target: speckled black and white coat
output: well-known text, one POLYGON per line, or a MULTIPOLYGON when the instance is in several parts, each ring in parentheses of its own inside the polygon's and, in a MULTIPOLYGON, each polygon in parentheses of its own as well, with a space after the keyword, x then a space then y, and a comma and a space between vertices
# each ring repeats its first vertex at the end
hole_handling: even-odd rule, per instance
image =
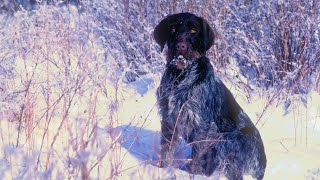
MULTIPOLYGON (((160 166, 163 167, 170 165, 174 159, 173 155, 181 137, 192 145, 192 160, 188 167, 189 172, 196 174, 204 174, 209 176, 217 169, 222 169, 228 179, 242 179, 243 174, 249 174, 258 179, 263 179, 266 166, 266 157, 262 140, 257 129, 235 100, 232 94, 220 80, 215 76, 212 65, 203 52, 199 58, 189 58, 185 64, 184 68, 180 68, 175 64, 171 63, 173 57, 170 48, 170 42, 168 42, 168 50, 166 70, 164 73, 157 91, 157 96, 161 119, 161 159, 160 166)), ((187 13, 182 13, 169 17, 162 21, 162 26, 171 21, 189 19, 185 21, 189 23, 196 19, 194 15, 187 13)), ((159 31, 166 28, 157 28, 155 32, 159 34, 159 31)), ((155 34, 156 40, 162 46, 161 41, 155 34)), ((204 38, 199 35, 190 38, 204 38)), ((169 36, 167 41, 171 41, 175 44, 173 40, 169 36)), ((178 25, 183 25, 183 22, 179 22, 178 25)), ((187 45, 193 46, 192 42, 187 45)), ((190 51, 197 51, 193 49, 190 51)))

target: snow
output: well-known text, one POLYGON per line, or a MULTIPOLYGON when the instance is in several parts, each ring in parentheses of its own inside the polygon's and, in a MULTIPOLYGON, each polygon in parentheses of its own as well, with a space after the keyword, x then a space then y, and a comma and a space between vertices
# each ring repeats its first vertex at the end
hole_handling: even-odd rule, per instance
MULTIPOLYGON (((185 142, 181 141, 180 147, 175 156, 176 160, 172 166, 167 168, 159 168, 157 165, 159 157, 160 131, 160 119, 158 112, 155 93, 158 82, 149 77, 142 77, 141 81, 125 85, 119 87, 119 102, 116 114, 117 122, 115 126, 99 125, 95 139, 95 146, 91 146, 87 149, 75 151, 68 150, 70 140, 64 139, 71 135, 66 132, 61 132, 54 149, 50 154, 59 154, 48 168, 36 173, 32 170, 37 167, 36 161, 41 143, 42 131, 34 132, 40 136, 34 136, 34 148, 38 151, 30 151, 31 148, 24 147, 18 148, 9 144, 16 136, 16 132, 11 131, 17 125, 6 121, 0 121, 1 133, 2 140, 0 146, 1 151, 0 158, 0 179, 35 177, 46 178, 44 177, 66 178, 66 170, 72 166, 82 168, 81 164, 93 164, 97 161, 95 157, 102 157, 97 166, 90 171, 90 177, 98 179, 111 176, 121 179, 187 179, 191 178, 198 179, 224 179, 223 175, 217 171, 210 177, 206 177, 198 175, 194 176, 183 170, 183 166, 192 151, 185 142), (118 174, 111 174, 110 169, 117 169, 118 174), (110 141, 110 133, 113 137, 110 141), (71 162, 68 166, 66 161, 71 162)), ((268 161, 265 175, 265 179, 318 179, 320 175, 320 161, 318 157, 320 150, 320 123, 319 109, 320 95, 315 92, 308 94, 306 107, 301 103, 295 104, 295 108, 287 112, 281 105, 272 104, 265 113, 257 124, 264 142, 268 161)), ((255 123, 267 102, 264 98, 254 94, 250 103, 240 91, 226 83, 233 93, 239 103, 255 123)), ((75 130, 86 127, 85 120, 80 118, 76 127, 71 127, 75 130)), ((53 121, 52 126, 53 131, 57 129, 59 124, 53 121)), ((252 179, 249 175, 244 179, 252 179)), ((71 177, 79 177, 78 174, 71 177)))
MULTIPOLYGON (((286 114, 282 106, 271 105, 257 125, 264 141, 268 161, 265 179, 314 179, 319 178, 320 170, 320 162, 317 158, 320 151, 320 145, 319 141, 320 133, 319 125, 320 119, 319 113, 320 107, 320 95, 313 91, 308 97, 308 101, 307 110, 302 104, 298 104, 296 108, 286 114)), ((170 168, 159 169, 156 165, 159 157, 160 119, 156 110, 152 110, 143 126, 133 126, 132 123, 124 124, 114 129, 117 133, 121 133, 121 146, 130 152, 131 156, 140 162, 144 162, 147 164, 137 172, 123 173, 127 178, 138 177, 145 179, 152 177, 170 178, 175 177, 179 179, 189 178, 189 175, 181 169, 183 161, 177 162, 170 168)), ((119 110, 122 118, 129 119, 133 119, 128 116, 135 114, 148 114, 150 110, 154 105, 156 101, 155 96, 155 86, 143 96, 138 95, 134 98, 130 97, 119 110), (132 102, 135 98, 136 102, 132 102)), ((253 96, 253 99, 249 104, 244 96, 233 88, 233 93, 241 106, 253 120, 258 118, 259 114, 265 106, 266 101, 262 98, 253 96)), ((175 154, 177 159, 186 159, 190 154, 190 147, 186 146, 183 141, 181 144, 181 152, 175 154)), ((207 179, 218 179, 223 176, 217 172, 207 179)), ((203 179, 204 177, 197 175, 195 178, 203 179)), ((249 175, 245 179, 252 179, 249 175)))

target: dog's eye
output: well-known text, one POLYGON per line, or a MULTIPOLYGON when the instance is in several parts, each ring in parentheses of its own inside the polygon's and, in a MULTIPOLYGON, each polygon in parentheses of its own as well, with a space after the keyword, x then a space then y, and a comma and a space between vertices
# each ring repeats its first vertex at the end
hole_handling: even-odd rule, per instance
POLYGON ((175 33, 176 32, 176 28, 174 27, 172 27, 171 30, 172 33, 175 33))
POLYGON ((190 34, 191 32, 192 34, 197 32, 197 29, 195 28, 191 28, 190 30, 190 34))

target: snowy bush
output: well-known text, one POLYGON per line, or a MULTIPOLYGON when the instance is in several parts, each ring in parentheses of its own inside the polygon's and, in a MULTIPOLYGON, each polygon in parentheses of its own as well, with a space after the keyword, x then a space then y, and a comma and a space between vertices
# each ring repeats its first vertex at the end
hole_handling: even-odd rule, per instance
POLYGON ((110 140, 109 147, 112 141, 110 137, 105 138, 104 142, 97 140, 98 127, 112 126, 112 124, 104 119, 109 116, 109 104, 113 99, 113 95, 109 95, 106 89, 113 85, 106 85, 106 79, 114 76, 115 63, 111 62, 106 66, 103 48, 96 41, 93 32, 95 26, 90 16, 80 15, 73 6, 64 11, 57 7, 44 5, 31 12, 23 10, 18 12, 13 16, 3 18, 1 32, 1 80, 1 114, 0 123, 8 123, 4 120, 13 121, 6 129, 2 129, 5 125, 1 124, 2 145, 6 145, 9 149, 0 154, 1 159, 9 161, 9 164, 4 163, 5 167, 17 164, 14 172, 7 169, 0 175, 5 178, 16 177, 27 179, 38 177, 86 177, 88 173, 87 162, 92 167, 104 153, 101 149, 89 150, 93 146, 98 146, 110 140), (27 165, 21 164, 22 162, 31 163, 27 165), (17 150, 21 153, 10 153, 17 150), (97 106, 105 107, 97 110, 97 106), (57 155, 61 158, 57 162, 57 155), (69 173, 62 173, 66 169, 69 173), (22 160, 27 158, 28 162, 22 160), (20 160, 17 156, 21 156, 20 160))

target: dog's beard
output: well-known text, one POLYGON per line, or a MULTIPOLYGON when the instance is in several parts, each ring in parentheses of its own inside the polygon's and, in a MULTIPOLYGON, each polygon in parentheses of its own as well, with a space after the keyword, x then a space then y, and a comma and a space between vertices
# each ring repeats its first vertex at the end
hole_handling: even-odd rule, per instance
POLYGON ((188 66, 188 62, 191 60, 187 60, 183 55, 177 55, 179 56, 175 57, 171 60, 171 64, 175 65, 178 69, 184 69, 188 66))
POLYGON ((191 64, 192 64, 192 62, 200 58, 201 56, 202 55, 198 52, 196 51, 192 51, 188 53, 186 54, 188 55, 184 55, 180 54, 176 56, 173 57, 171 61, 171 64, 175 66, 179 69, 182 70, 186 68, 191 64))

